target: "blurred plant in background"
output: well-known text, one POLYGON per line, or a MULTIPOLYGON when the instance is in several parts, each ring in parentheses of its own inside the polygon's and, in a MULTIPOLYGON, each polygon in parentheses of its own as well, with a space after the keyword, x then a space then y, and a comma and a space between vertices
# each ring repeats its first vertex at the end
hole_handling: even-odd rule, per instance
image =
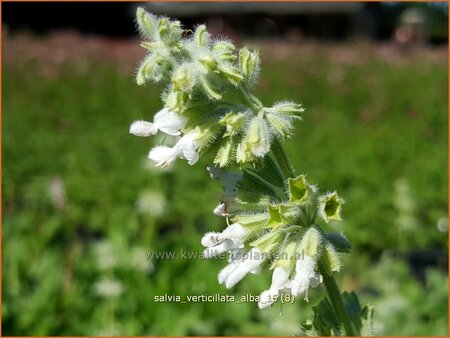
MULTIPOLYGON (((217 261, 178 260, 152 261, 147 259, 147 252, 182 248, 199 252, 198 234, 221 226, 216 216, 203 211, 216 208, 215 197, 221 193, 202 170, 192 170, 183 162, 165 172, 136 164, 148 146, 130 138, 123 126, 151 111, 157 111, 161 101, 156 93, 134 87, 125 64, 133 65, 139 53, 127 44, 119 66, 104 62, 95 62, 82 51, 102 44, 102 40, 84 40, 67 33, 62 40, 53 39, 49 49, 47 40, 23 36, 5 37, 3 84, 3 251, 2 326, 4 335, 80 335, 103 334, 141 335, 301 335, 300 326, 319 302, 318 292, 309 292, 309 303, 278 306, 255 313, 256 303, 199 303, 186 305, 175 303, 154 303, 154 295, 175 294, 225 293, 212 271, 217 271, 217 261), (145 205, 146 191, 159 192, 166 202, 164 212, 158 215, 139 211, 139 206, 145 205), (53 63, 53 59, 36 54, 34 48, 53 53, 56 44, 62 51, 77 45, 77 57, 53 63), (108 298, 97 294, 95 285, 104 280, 120 282, 121 293, 108 298), (106 269, 99 264, 99 249, 105 242, 112 249, 115 263, 106 269), (172 278, 183 274, 183 284, 172 278)), ((397 53, 388 46, 352 43, 340 47, 329 43, 293 46, 278 42, 248 42, 250 46, 261 50, 265 65, 255 94, 270 103, 283 95, 302 101, 308 108, 308 130, 302 130, 288 141, 286 151, 310 181, 337 188, 347 200, 346 213, 352 217, 336 224, 337 231, 345 231, 353 245, 352 264, 342 258, 347 273, 341 282, 344 290, 356 289, 363 302, 388 311, 375 313, 374 332, 383 335, 447 335, 447 106, 447 54, 436 50, 419 50, 406 54, 397 53), (400 243, 396 223, 402 213, 415 219, 415 230, 401 230, 411 239, 400 243), (401 209, 397 200, 408 194, 414 208, 401 209), (406 194, 396 184, 397 179, 407 183, 406 194)), ((265 289, 270 285, 270 273, 263 272, 258 278, 249 277, 227 292, 237 296, 265 289)), ((104 42, 106 56, 111 50, 111 44, 104 42)), ((207 166, 201 158, 197 166, 207 166)))

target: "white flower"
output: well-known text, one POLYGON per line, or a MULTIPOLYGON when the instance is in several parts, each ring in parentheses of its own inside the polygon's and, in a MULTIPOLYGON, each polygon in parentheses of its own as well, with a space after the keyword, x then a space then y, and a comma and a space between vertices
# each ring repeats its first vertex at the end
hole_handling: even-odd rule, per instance
POLYGON ((178 140, 177 144, 173 147, 178 149, 180 159, 181 158, 187 160, 190 165, 194 164, 199 160, 199 155, 196 150, 197 146, 195 141, 198 135, 198 132, 191 132, 186 134, 178 140))
POLYGON ((279 292, 283 290, 283 289, 287 289, 290 283, 289 278, 290 272, 287 268, 279 266, 275 268, 272 276, 272 281, 271 285, 269 289, 262 292, 259 299, 258 306, 261 310, 267 308, 273 304, 278 298, 279 292))
POLYGON ((214 210, 213 212, 218 216, 225 216, 226 214, 225 212, 226 208, 225 203, 221 202, 214 210))
POLYGON ((297 260, 296 265, 296 273, 293 279, 290 284, 292 296, 296 296, 305 291, 305 300, 308 301, 308 291, 309 287, 315 287, 322 282, 322 276, 315 271, 316 261, 311 257, 307 255, 302 255, 302 257, 297 260))
POLYGON ((166 167, 172 165, 174 161, 178 158, 186 159, 190 165, 194 164, 199 160, 199 155, 196 150, 196 146, 195 139, 198 133, 194 132, 189 133, 181 137, 173 147, 163 146, 157 146, 153 148, 150 152, 148 157, 155 162, 156 162, 156 166, 166 167))
POLYGON ((217 256, 224 252, 235 250, 244 246, 243 241, 249 230, 244 227, 238 223, 233 223, 221 232, 209 232, 204 235, 201 241, 202 245, 207 248, 203 251, 203 255, 205 258, 209 258, 217 256))
POLYGON ((174 112, 170 111, 166 108, 165 107, 154 116, 154 121, 153 123, 141 120, 133 122, 130 127, 130 133, 137 136, 143 137, 147 137, 151 135, 155 135, 157 132, 159 130, 167 134, 175 136, 180 135, 180 129, 182 129, 186 123, 186 118, 181 116, 174 112))
POLYGON ((157 129, 154 125, 153 123, 141 120, 137 120, 139 121, 135 121, 131 124, 129 132, 135 136, 146 137, 153 135, 157 133, 157 129))
POLYGON ((175 136, 180 134, 180 130, 186 125, 187 119, 181 116, 174 112, 170 111, 166 108, 165 108, 160 111, 154 116, 154 124, 158 129, 167 134, 175 136))
POLYGON ((263 253, 257 248, 252 248, 248 253, 244 255, 240 255, 233 260, 224 268, 220 272, 218 276, 218 280, 220 284, 225 284, 226 288, 231 288, 247 275, 249 273, 259 273, 261 263, 263 262, 265 258, 263 253))

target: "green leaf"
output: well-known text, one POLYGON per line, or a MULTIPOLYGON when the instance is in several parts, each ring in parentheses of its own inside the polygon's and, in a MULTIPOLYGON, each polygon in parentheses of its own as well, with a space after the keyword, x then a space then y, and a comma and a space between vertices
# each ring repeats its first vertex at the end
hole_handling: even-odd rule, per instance
POLYGON ((249 171, 259 176, 265 180, 269 183, 277 187, 283 188, 285 182, 282 173, 280 169, 275 163, 271 157, 272 156, 265 156, 263 162, 263 166, 258 170, 250 169, 246 169, 249 171))
MULTIPOLYGON (((313 307, 314 315, 312 323, 308 321, 302 324, 302 328, 307 332, 311 332, 315 331, 317 335, 323 336, 342 335, 344 331, 337 314, 329 299, 325 297, 317 306, 313 307)), ((372 335, 372 329, 373 307, 368 305, 363 308, 361 306, 357 296, 354 292, 343 292, 342 297, 346 314, 357 335, 372 335)))
POLYGON ((243 176, 241 180, 237 184, 238 190, 239 188, 239 193, 245 192, 249 192, 258 195, 267 195, 272 197, 276 200, 278 199, 277 195, 274 189, 266 182, 263 179, 247 170, 244 170, 243 176))
POLYGON ((326 233, 326 239, 330 241, 336 249, 337 251, 346 253, 350 252, 351 248, 351 244, 343 234, 334 232, 329 232, 331 233, 326 233))

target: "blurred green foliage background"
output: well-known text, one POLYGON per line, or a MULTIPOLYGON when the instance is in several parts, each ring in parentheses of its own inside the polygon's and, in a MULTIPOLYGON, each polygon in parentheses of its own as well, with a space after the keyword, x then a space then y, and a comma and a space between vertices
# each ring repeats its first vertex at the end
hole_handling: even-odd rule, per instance
MULTIPOLYGON (((302 300, 260 311, 255 303, 156 303, 153 297, 166 294, 180 296, 210 294, 257 295, 269 286, 271 276, 267 270, 258 276, 249 276, 230 291, 217 284, 217 274, 225 262, 196 259, 148 260, 147 253, 155 251, 200 252, 203 232, 222 229, 225 223, 211 212, 221 196, 221 187, 209 177, 204 167, 213 159, 205 157, 193 167, 180 160, 171 171, 155 170, 145 156, 151 146, 161 141, 158 136, 151 141, 128 135, 129 124, 136 119, 150 119, 161 107, 158 86, 137 87, 133 79, 133 68, 142 55, 137 41, 116 43, 89 39, 67 34, 48 39, 20 36, 4 38, 2 141, 2 222, 2 319, 3 335, 300 335, 300 323, 312 315, 311 307, 318 303, 324 293, 322 287, 311 291, 309 304, 302 300)), ((303 121, 298 123, 295 137, 287 142, 287 151, 299 173, 304 173, 324 191, 336 189, 346 200, 344 222, 331 224, 328 230, 343 231, 353 244, 353 251, 344 258, 346 267, 337 277, 343 289, 357 291, 363 304, 370 303, 375 306, 374 333, 385 335, 447 335, 448 300, 447 254, 447 51, 443 49, 398 50, 393 46, 357 42, 338 45, 330 43, 295 45, 278 42, 253 42, 248 45, 261 50, 262 70, 257 96, 267 105, 286 97, 303 103, 307 109, 303 121)))

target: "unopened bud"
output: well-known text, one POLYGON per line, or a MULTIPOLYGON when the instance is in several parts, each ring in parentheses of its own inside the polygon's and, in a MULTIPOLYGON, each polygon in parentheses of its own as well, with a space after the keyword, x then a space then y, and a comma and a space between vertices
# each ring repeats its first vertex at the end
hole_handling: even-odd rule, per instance
POLYGON ((229 112, 223 117, 218 121, 221 125, 226 127, 226 132, 223 136, 232 136, 238 133, 242 128, 244 126, 245 120, 246 115, 243 113, 235 113, 229 112))
POLYGON ((263 117, 258 115, 252 119, 248 128, 247 133, 244 140, 246 147, 250 150, 252 154, 258 157, 264 157, 270 150, 270 132, 266 122, 263 117))
POLYGON ((172 76, 172 83, 173 83, 176 90, 180 90, 186 92, 190 91, 194 85, 194 80, 190 69, 188 65, 182 65, 176 70, 175 71, 172 76))
POLYGON ((144 59, 144 60, 140 66, 136 76, 136 81, 138 85, 143 85, 147 80, 150 76, 154 68, 154 66, 155 60, 153 55, 151 55, 144 59))
POLYGON ((325 265, 328 271, 333 272, 338 272, 342 266, 342 263, 340 259, 339 255, 337 251, 331 243, 327 243, 325 246, 323 253, 323 257, 325 265))
POLYGON ((322 240, 321 234, 320 233, 316 228, 312 227, 306 231, 300 243, 299 248, 300 252, 302 255, 304 254, 311 257, 316 257, 319 253, 322 240))
POLYGON ((136 14, 137 21, 139 29, 141 33, 149 38, 153 38, 155 26, 156 26, 156 20, 154 16, 146 12, 142 7, 138 7, 136 14))
POLYGON ((195 31, 194 35, 194 39, 197 44, 202 47, 206 47, 209 41, 209 34, 206 30, 206 26, 204 25, 199 25, 195 31))
POLYGON ((232 157, 233 143, 231 139, 227 139, 218 150, 216 156, 213 163, 219 165, 220 168, 224 167, 228 165, 232 157))

